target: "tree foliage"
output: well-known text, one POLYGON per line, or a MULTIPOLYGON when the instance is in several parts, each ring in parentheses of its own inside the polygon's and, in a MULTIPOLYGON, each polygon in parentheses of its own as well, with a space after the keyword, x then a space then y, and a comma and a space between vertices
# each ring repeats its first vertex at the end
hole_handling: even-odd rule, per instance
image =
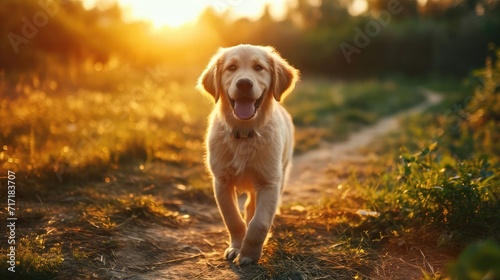
POLYGON ((497 1, 474 0, 460 1, 428 1, 423 6, 412 0, 368 0, 369 11, 357 16, 351 16, 348 10, 353 1, 332 0, 316 1, 298 0, 296 5, 289 5, 285 19, 277 20, 272 18, 268 10, 256 21, 244 18, 229 20, 228 11, 220 13, 208 8, 199 18, 195 25, 187 25, 177 29, 167 28, 154 32, 147 22, 125 22, 123 12, 117 4, 103 8, 85 9, 81 2, 50 0, 6 0, 0 2, 0 34, 4 39, 0 41, 0 68, 12 74, 32 70, 43 72, 54 63, 78 65, 88 62, 107 63, 114 58, 124 64, 147 65, 162 63, 175 66, 201 67, 218 47, 244 43, 273 45, 296 66, 306 73, 313 73, 335 78, 369 77, 399 74, 418 76, 449 76, 462 77, 472 70, 484 66, 485 57, 494 56, 488 45, 500 45, 500 6, 497 1), (352 46, 350 54, 340 46, 352 46), (390 8, 400 7, 397 13, 390 8))

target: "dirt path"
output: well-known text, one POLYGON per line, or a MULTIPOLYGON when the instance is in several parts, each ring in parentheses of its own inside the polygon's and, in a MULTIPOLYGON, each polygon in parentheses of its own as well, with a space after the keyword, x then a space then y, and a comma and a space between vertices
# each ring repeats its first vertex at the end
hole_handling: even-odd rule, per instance
MULTIPOLYGON (((126 269, 121 269, 118 265, 112 273, 113 277, 131 279, 261 279, 263 271, 261 266, 239 267, 229 263, 222 258, 221 253, 226 246, 227 234, 215 205, 182 204, 182 210, 193 214, 197 221, 185 228, 168 228, 162 227, 143 229, 132 229, 120 237, 127 246, 115 254, 120 258, 122 263, 135 265, 126 269), (150 247, 155 247, 159 254, 152 254, 150 247)), ((292 173, 284 194, 283 205, 305 205, 317 202, 321 197, 326 189, 325 182, 330 186, 336 178, 329 178, 324 169, 331 165, 349 161, 363 160, 364 156, 358 150, 366 147, 376 138, 398 128, 400 118, 421 112, 428 107, 441 101, 441 96, 429 90, 421 89, 427 97, 426 101, 412 108, 391 116, 382 119, 374 125, 363 129, 351 135, 349 139, 343 142, 332 144, 323 144, 320 148, 310 151, 295 158, 292 173)))
POLYGON ((359 131, 354 133, 345 141, 337 143, 324 143, 317 149, 305 153, 294 158, 292 171, 282 199, 284 205, 297 204, 302 205, 316 203, 322 196, 325 190, 325 185, 331 186, 334 182, 336 178, 330 178, 327 173, 323 171, 330 166, 347 161, 356 161, 363 160, 364 156, 358 151, 362 148, 367 147, 376 138, 395 130, 399 127, 399 120, 404 117, 419 113, 442 100, 442 96, 437 93, 424 88, 420 88, 426 97, 426 101, 416 106, 393 115, 383 118, 372 126, 364 128, 359 131))

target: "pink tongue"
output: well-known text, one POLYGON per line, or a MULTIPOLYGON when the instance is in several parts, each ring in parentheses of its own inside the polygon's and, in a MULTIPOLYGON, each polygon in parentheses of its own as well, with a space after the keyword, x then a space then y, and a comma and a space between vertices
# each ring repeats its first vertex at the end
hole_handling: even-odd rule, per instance
POLYGON ((237 117, 241 119, 246 120, 250 118, 254 115, 255 111, 255 100, 236 100, 235 102, 234 111, 237 117))

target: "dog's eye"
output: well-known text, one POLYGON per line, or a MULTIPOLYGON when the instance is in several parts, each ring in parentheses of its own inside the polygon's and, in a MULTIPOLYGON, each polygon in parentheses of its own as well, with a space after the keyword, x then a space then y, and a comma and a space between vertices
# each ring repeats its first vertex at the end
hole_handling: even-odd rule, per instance
POLYGON ((255 71, 261 71, 265 68, 264 67, 258 64, 257 64, 253 67, 255 71))
POLYGON ((237 68, 237 66, 235 65, 229 65, 231 66, 227 67, 227 70, 231 71, 235 71, 237 68))

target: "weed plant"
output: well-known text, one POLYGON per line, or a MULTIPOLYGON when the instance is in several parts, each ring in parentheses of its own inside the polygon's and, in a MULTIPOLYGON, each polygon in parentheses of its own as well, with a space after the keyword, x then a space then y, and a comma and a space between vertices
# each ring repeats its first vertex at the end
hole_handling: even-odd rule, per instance
POLYGON ((500 140, 500 62, 495 65, 489 62, 484 70, 477 71, 477 80, 481 81, 471 96, 465 98, 450 109, 440 107, 432 108, 429 113, 404 119, 403 131, 388 137, 378 144, 379 158, 370 172, 356 171, 341 185, 343 193, 350 192, 349 202, 341 201, 343 196, 326 198, 324 205, 317 211, 324 212, 347 205, 358 207, 371 215, 362 214, 362 220, 357 228, 365 233, 372 241, 393 243, 410 248, 432 243, 440 252, 456 252, 463 249, 466 245, 472 244, 450 268, 449 273, 455 279, 481 279, 498 277, 498 262, 475 262, 476 258, 498 258, 500 251, 496 244, 500 239, 500 140), (395 144, 402 147, 397 153, 394 148, 395 144), (472 263, 465 268, 461 264, 466 262, 472 263), (480 243, 487 239, 492 239, 489 243, 480 243))

